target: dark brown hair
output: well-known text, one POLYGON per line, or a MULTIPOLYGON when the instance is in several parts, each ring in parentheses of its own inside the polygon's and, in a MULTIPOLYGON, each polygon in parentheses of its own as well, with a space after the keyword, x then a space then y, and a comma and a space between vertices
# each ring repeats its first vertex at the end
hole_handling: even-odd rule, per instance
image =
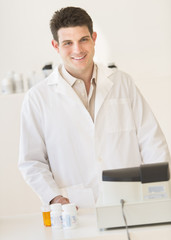
POLYGON ((73 27, 78 26, 87 26, 91 35, 92 35, 93 31, 93 23, 91 18, 85 10, 81 8, 75 7, 65 7, 67 8, 63 8, 60 10, 55 12, 51 20, 50 21, 50 28, 54 39, 58 42, 58 30, 61 28, 73 27))

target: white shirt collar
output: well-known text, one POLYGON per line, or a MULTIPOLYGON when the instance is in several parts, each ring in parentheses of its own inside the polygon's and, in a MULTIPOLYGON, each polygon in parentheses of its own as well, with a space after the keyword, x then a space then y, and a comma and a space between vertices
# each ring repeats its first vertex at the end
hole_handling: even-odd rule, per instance
MULTIPOLYGON (((72 87, 74 84, 78 79, 74 77, 70 74, 68 73, 64 66, 65 65, 62 65, 61 72, 62 77, 63 77, 72 87)), ((97 66, 98 65, 94 64, 93 72, 91 80, 91 83, 94 78, 96 84, 97 79, 97 66)))

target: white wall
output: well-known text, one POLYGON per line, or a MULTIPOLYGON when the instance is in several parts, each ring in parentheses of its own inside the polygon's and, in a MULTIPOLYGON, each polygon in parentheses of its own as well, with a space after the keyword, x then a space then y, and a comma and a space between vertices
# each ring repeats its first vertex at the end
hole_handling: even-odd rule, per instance
POLYGON ((58 62, 59 60, 56 53, 51 46, 51 34, 49 28, 49 21, 56 9, 69 5, 80 6, 85 8, 94 19, 95 28, 98 32, 97 47, 97 60, 107 63, 114 60, 118 66, 136 77, 142 76, 163 77, 171 77, 171 46, 170 42, 171 38, 171 0, 108 0, 104 1, 92 0, 38 0, 36 1, 32 0, 28 1, 18 0, 0 0, 0 31, 1 35, 0 42, 0 79, 2 79, 8 70, 13 70, 23 73, 27 75, 30 70, 40 70, 44 63, 48 61, 58 62))
MULTIPOLYGON (((136 83, 150 104, 161 125, 171 150, 171 115, 170 108, 171 96, 170 96, 171 84, 171 0, 108 0, 104 1, 94 0, 39 0, 35 1, 31 0, 27 1, 19 0, 0 0, 0 81, 10 69, 23 74, 26 79, 29 72, 33 70, 40 72, 42 67, 46 62, 51 61, 55 64, 59 62, 59 58, 51 45, 51 34, 49 28, 49 21, 54 11, 62 7, 69 6, 79 6, 85 8, 90 14, 94 20, 94 29, 98 34, 95 59, 106 64, 114 61, 118 67, 132 75, 136 83)), ((19 113, 23 95, 18 94, 7 97, 0 97, 0 159, 1 163, 0 178, 0 190, 1 194, 0 205, 0 215, 5 215, 37 211, 39 211, 40 202, 38 198, 24 182, 21 177, 17 169, 19 130, 19 113)))
POLYGON ((13 94, 8 96, 1 96, 0 99, 0 135, 0 160, 1 164, 0 171, 0 216, 11 215, 33 212, 39 211, 41 206, 40 201, 32 190, 27 185, 24 181, 18 169, 17 163, 18 163, 19 142, 20 112, 22 101, 25 94, 13 94))

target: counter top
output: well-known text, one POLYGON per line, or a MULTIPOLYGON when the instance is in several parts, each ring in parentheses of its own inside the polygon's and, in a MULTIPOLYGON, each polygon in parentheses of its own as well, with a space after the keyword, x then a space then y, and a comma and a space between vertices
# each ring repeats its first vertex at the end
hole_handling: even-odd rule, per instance
MULTIPOLYGON (((40 213, 31 214, 9 217, 0 217, 0 239, 3 240, 61 240, 65 239, 84 240, 127 240, 126 229, 120 229, 100 231, 97 227, 96 220, 95 209, 78 209, 78 227, 74 229, 59 230, 55 228, 51 227, 45 227, 43 224, 42 214, 40 213)), ((171 224, 167 224, 165 225, 159 225, 142 227, 132 228, 129 229, 131 240, 149 240, 153 239, 158 240, 171 240, 171 224)))

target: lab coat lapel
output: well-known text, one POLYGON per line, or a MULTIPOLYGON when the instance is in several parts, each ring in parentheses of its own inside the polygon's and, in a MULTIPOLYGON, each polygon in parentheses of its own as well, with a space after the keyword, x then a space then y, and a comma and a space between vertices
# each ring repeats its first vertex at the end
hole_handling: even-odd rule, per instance
POLYGON ((59 72, 57 68, 53 71, 53 72, 48 78, 48 85, 53 87, 54 91, 61 94, 66 95, 66 96, 71 98, 75 101, 80 103, 81 101, 77 94, 75 92, 72 88, 62 77, 59 72))
POLYGON ((55 92, 61 94, 65 95, 66 97, 73 101, 80 106, 81 111, 83 112, 89 121, 90 123, 94 125, 94 124, 90 115, 86 108, 84 106, 81 100, 74 90, 73 89, 62 77, 59 72, 57 68, 53 71, 53 72, 48 78, 48 85, 52 87, 55 92))
MULTIPOLYGON (((113 85, 113 83, 109 78, 111 74, 113 74, 114 71, 113 70, 103 66, 98 66, 97 82, 96 89, 95 106, 95 108, 94 121, 97 117, 97 115, 106 97, 113 85)), ((82 105, 82 103, 80 99, 77 94, 73 91, 72 87, 62 78, 57 68, 53 71, 53 72, 48 78, 48 85, 53 87, 55 91, 61 94, 63 94, 69 97, 73 100, 82 105)))
POLYGON ((100 66, 98 66, 98 73, 96 89, 95 107, 95 118, 96 120, 99 111, 107 95, 111 89, 113 85, 113 82, 109 79, 110 76, 114 71, 106 67, 100 66))

